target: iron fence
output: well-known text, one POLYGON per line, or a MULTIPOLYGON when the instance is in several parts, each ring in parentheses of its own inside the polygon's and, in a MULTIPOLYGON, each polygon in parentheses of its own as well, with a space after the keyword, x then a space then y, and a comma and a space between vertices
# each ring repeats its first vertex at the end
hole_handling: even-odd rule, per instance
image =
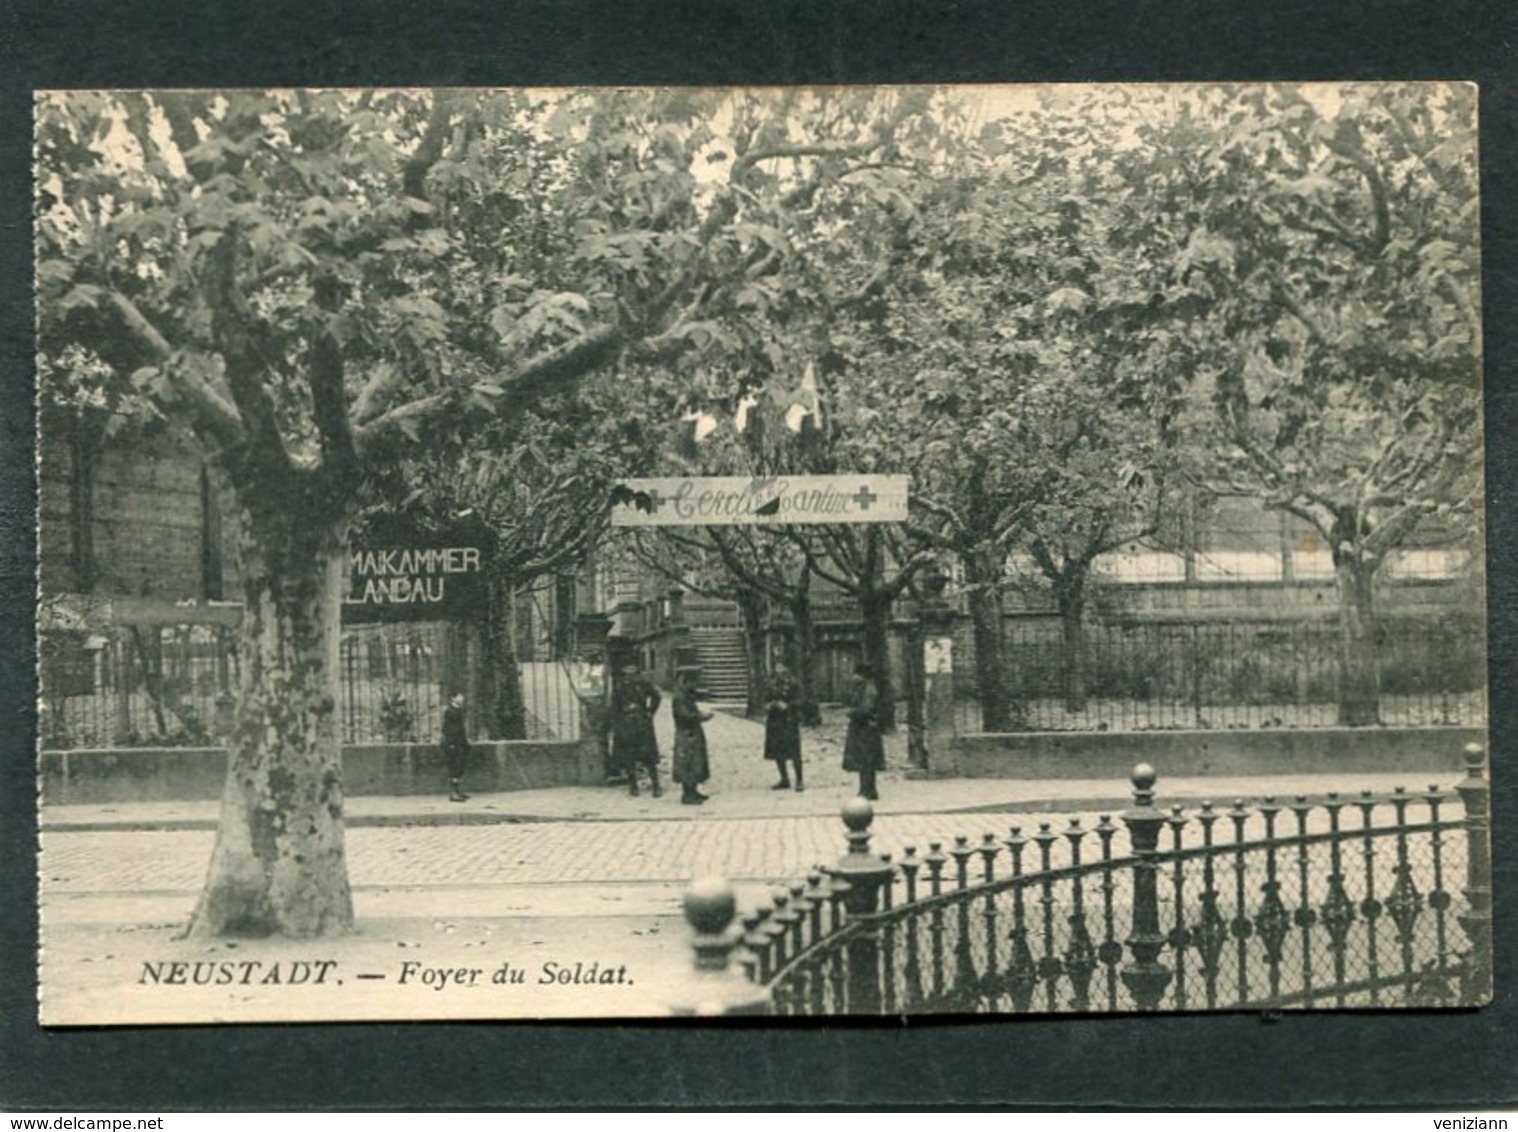
POLYGON ((748 912, 733 939, 746 978, 763 989, 767 1008, 779 1014, 898 1013, 1034 1013, 1470 1005, 1490 999, 1491 909, 1484 751, 1467 748, 1467 776, 1454 788, 1376 795, 1307 797, 1163 811, 1153 805, 1153 771, 1134 768, 1134 806, 1118 819, 1009 833, 906 849, 901 862, 868 853, 872 813, 862 801, 844 808, 850 850, 836 865, 774 894, 772 902, 748 912))
POLYGON ((108 632, 47 631, 40 634, 40 740, 48 748, 87 748, 151 745, 205 745, 229 720, 239 673, 234 631, 217 625, 181 625, 161 627, 118 627, 108 632))
MULTIPOLYGON (((441 715, 449 693, 455 686, 466 690, 476 685, 470 674, 482 663, 471 634, 446 623, 418 623, 406 625, 369 625, 344 628, 341 650, 343 729, 345 743, 437 742, 441 733, 441 715)), ((573 740, 580 736, 581 713, 572 672, 564 662, 556 660, 524 660, 516 663, 521 705, 520 738, 573 740)), ((481 738, 490 730, 482 724, 474 730, 481 738)))
POLYGON ((442 711, 446 694, 443 687, 449 644, 446 625, 427 623, 387 625, 381 624, 345 627, 340 646, 341 719, 344 742, 349 744, 435 741, 440 734, 442 711))
MULTIPOLYGON (((42 635, 40 736, 43 746, 54 750, 148 746, 215 746, 230 733, 238 688, 239 663, 235 630, 224 626, 188 626, 118 627, 97 634, 48 632, 42 635)), ((339 655, 339 697, 343 743, 437 742, 448 685, 470 686, 469 665, 479 663, 467 638, 444 623, 351 625, 343 629, 339 655)), ((523 737, 531 739, 577 739, 581 733, 581 712, 572 672, 563 661, 536 660, 519 663, 523 737)))
MULTIPOLYGON (((1340 649, 1338 625, 1331 621, 1179 621, 1105 622, 1087 618, 1077 639, 1068 641, 1057 618, 1009 622, 1006 634, 1006 674, 1002 706, 1011 730, 1105 730, 1289 728, 1333 726, 1339 721, 1340 649)), ((1485 722, 1483 627, 1474 616, 1452 615, 1381 619, 1376 632, 1375 655, 1380 687, 1379 714, 1383 723, 1402 726, 1479 725, 1485 722)), ((965 732, 983 731, 983 711, 972 657, 956 662, 957 724, 965 732)))

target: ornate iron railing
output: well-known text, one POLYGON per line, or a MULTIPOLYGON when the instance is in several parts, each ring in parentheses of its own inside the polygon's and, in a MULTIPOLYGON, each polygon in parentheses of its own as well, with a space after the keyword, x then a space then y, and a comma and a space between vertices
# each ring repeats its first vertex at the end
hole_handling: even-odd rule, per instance
POLYGON ((741 929, 720 925, 711 885, 686 905, 708 945, 707 978, 716 977, 730 949, 765 1008, 784 1015, 859 1013, 1033 1013, 1476 1005, 1491 998, 1491 920, 1488 793, 1481 747, 1466 748, 1467 776, 1452 789, 1314 797, 1161 810, 1154 805, 1154 771, 1142 764, 1133 770, 1133 807, 1116 819, 1008 832, 908 849, 898 863, 869 852, 873 812, 860 800, 843 809, 849 852, 743 916, 741 929))

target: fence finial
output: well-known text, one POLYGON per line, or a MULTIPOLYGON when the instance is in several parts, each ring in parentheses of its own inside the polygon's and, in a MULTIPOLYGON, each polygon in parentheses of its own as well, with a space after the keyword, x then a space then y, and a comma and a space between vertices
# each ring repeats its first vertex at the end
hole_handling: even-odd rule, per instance
POLYGON ((1144 808, 1152 806, 1154 795, 1153 788, 1157 780, 1157 775, 1153 767, 1145 762, 1140 762, 1133 767, 1130 773, 1130 781, 1134 789, 1134 802, 1137 807, 1144 808))
POLYGON ((882 908, 883 889, 894 882, 895 866, 869 852, 869 827, 873 820, 873 809, 865 799, 854 798, 842 807, 841 816, 847 831, 848 851, 833 867, 833 875, 847 885, 843 900, 849 917, 863 920, 849 938, 847 956, 848 973, 847 1008, 853 1013, 875 1013, 881 1009, 883 990, 879 964, 879 927, 868 918, 882 908))
POLYGON ((683 907, 687 920, 697 934, 698 939, 725 938, 725 933, 736 915, 736 896, 731 886, 723 877, 707 877, 694 881, 683 897, 683 907))
POLYGON ((730 883, 722 877, 706 877, 694 881, 683 897, 684 914, 694 933, 693 946, 695 953, 694 971, 679 1000, 671 1005, 671 1013, 681 1016, 710 1016, 769 1013, 771 1004, 768 992, 752 983, 730 964, 731 954, 737 942, 732 926, 736 912, 736 895, 730 883))
POLYGON ((1484 746, 1479 743, 1474 742, 1464 745, 1462 752, 1464 765, 1468 775, 1475 778, 1480 778, 1484 776, 1486 753, 1484 746))
POLYGON ((840 815, 846 827, 851 831, 863 831, 868 829, 873 822, 874 810, 867 799, 856 797, 849 800, 841 807, 840 815))

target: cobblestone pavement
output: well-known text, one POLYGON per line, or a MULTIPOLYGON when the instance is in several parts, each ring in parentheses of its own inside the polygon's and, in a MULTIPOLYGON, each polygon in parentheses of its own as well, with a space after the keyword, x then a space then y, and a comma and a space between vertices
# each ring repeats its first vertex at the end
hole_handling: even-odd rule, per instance
MULTIPOLYGON (((786 882, 804 877, 816 864, 835 861, 846 849, 843 826, 835 816, 811 816, 786 819, 695 819, 688 821, 544 822, 470 826, 433 825, 361 827, 347 831, 349 874, 355 889, 466 888, 479 886, 672 883, 715 872, 738 881, 786 882)), ((42 890, 55 894, 193 893, 201 885, 215 835, 203 830, 48 831, 42 837, 42 890)), ((924 853, 933 839, 948 844, 960 834, 978 843, 986 832, 1006 837, 1009 821, 1005 814, 892 814, 878 819, 872 848, 899 856, 908 844, 924 853)), ((1038 820, 1051 820, 1064 829, 1069 815, 1045 818, 1028 815, 1011 818, 1031 832, 1038 820)))
MULTIPOLYGON (((820 814, 781 818, 694 817, 688 820, 551 821, 469 825, 430 824, 363 826, 347 830, 349 876, 356 892, 462 891, 520 886, 540 894, 522 906, 547 911, 554 892, 578 886, 613 891, 636 885, 683 885, 695 877, 716 874, 741 883, 770 885, 798 881, 817 865, 836 861, 847 849, 844 827, 836 815, 820 814)), ((48 830, 42 835, 41 878, 45 895, 193 894, 201 885, 215 835, 210 830, 48 830)), ((901 859, 910 845, 921 858, 935 841, 951 851, 957 837, 978 848, 988 834, 999 844, 1015 825, 1028 837, 1046 823, 1055 834, 1096 829, 1100 814, 960 812, 879 813, 872 827, 871 849, 901 859)), ((1121 817, 1114 814, 1113 854, 1122 857, 1129 849, 1121 817)), ((1068 837, 1060 836, 1052 845, 1056 866, 1069 854, 1068 837)), ((979 877, 984 864, 978 854, 969 861, 969 876, 979 877)), ((1087 860, 1100 851, 1097 837, 1085 838, 1087 860)), ((999 875, 1006 875, 1009 853, 999 854, 999 875)), ((1320 812, 1313 816, 1314 831, 1326 820, 1320 812)), ((1248 836, 1260 835, 1254 818, 1248 836)), ((1035 849, 1029 848, 1027 862, 1033 865, 1035 849)))

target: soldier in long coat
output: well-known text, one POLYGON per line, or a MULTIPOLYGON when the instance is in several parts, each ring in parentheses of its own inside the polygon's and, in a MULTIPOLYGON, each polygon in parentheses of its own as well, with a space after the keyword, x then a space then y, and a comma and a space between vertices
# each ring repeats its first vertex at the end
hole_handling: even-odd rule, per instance
POLYGON ((471 747, 468 739, 464 709, 465 698, 462 692, 454 692, 442 715, 442 737, 441 746, 450 782, 450 801, 457 802, 467 801, 469 796, 461 790, 461 780, 467 769, 471 754, 471 747))
POLYGON ((787 767, 794 766, 796 791, 804 790, 801 750, 799 684, 784 664, 777 664, 767 687, 767 705, 764 742, 764 758, 777 764, 779 779, 772 789, 788 789, 791 785, 787 767))
POLYGON ((700 709, 696 696, 696 672, 687 670, 680 673, 672 710, 675 729, 672 777, 682 788, 681 802, 690 806, 707 801, 707 796, 699 792, 698 787, 709 779, 710 771, 708 750, 703 723, 711 718, 711 714, 700 709))
POLYGON ((848 709, 849 715, 843 755, 843 770, 859 774, 859 795, 869 800, 878 800, 876 773, 886 765, 878 715, 880 693, 872 668, 863 661, 856 666, 849 693, 848 709))
POLYGON ((628 775, 630 796, 639 796, 638 772, 640 767, 647 768, 651 781, 651 792, 656 798, 662 795, 658 772, 659 752, 652 718, 663 700, 651 681, 629 664, 622 671, 613 693, 612 746, 614 760, 628 775))

